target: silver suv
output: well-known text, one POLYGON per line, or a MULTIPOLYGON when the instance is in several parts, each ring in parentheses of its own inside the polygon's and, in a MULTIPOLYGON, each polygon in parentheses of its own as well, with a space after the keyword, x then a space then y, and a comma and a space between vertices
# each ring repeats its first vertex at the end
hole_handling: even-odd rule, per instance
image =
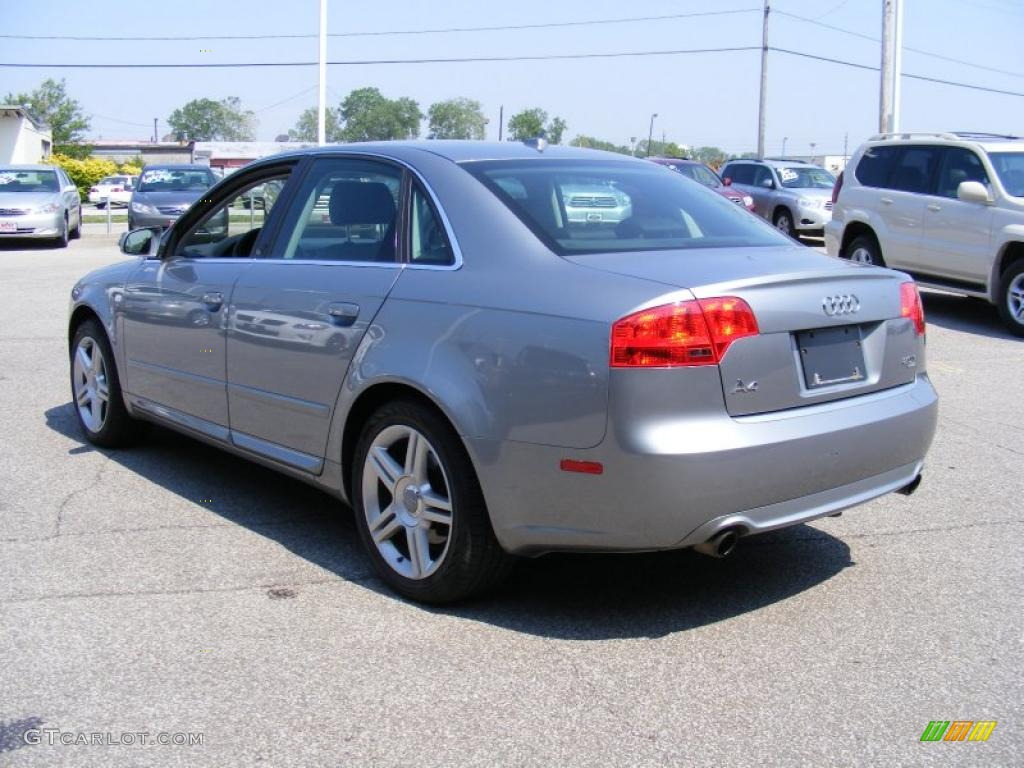
POLYGON ((863 263, 888 266, 909 272, 922 285, 982 298, 996 305, 1005 325, 1017 336, 1024 336, 1024 141, 1015 137, 973 133, 879 135, 859 147, 837 183, 833 220, 826 228, 827 252, 863 263))
POLYGON ((828 171, 818 166, 798 161, 779 159, 760 160, 736 160, 728 162, 721 170, 720 175, 739 190, 753 198, 756 213, 772 223, 782 232, 791 235, 821 236, 826 223, 831 220, 832 212, 831 194, 836 178, 828 171))

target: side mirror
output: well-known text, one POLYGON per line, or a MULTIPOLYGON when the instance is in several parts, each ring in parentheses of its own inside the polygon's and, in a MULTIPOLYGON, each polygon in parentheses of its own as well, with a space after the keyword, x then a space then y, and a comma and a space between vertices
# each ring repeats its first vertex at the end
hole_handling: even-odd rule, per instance
POLYGON ((723 182, 724 186, 731 186, 733 182, 732 181, 731 177, 724 177, 723 182))
POLYGON ((118 243, 120 251, 126 255, 139 256, 148 256, 153 252, 159 241, 159 230, 152 228, 141 228, 120 234, 118 243))
POLYGON ((766 178, 761 182, 760 186, 767 189, 774 189, 775 185, 774 181, 770 178, 766 178))
POLYGON ((986 204, 994 201, 987 188, 981 183, 977 181, 965 181, 960 183, 957 189, 957 196, 961 201, 986 204))

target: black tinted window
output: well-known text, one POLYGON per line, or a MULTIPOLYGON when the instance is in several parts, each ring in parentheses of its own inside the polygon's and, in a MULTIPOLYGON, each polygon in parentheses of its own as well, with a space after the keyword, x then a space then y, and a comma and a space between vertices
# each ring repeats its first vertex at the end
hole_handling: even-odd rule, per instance
POLYGON ((857 165, 855 175, 859 182, 865 186, 884 188, 888 187, 894 166, 899 154, 899 147, 893 146, 878 146, 868 148, 857 165))
POLYGON ((889 187, 895 190, 917 193, 923 193, 930 190, 932 180, 940 155, 939 149, 934 147, 906 147, 902 152, 890 179, 889 187))
POLYGON ((773 176, 770 169, 765 166, 757 166, 754 171, 753 178, 753 184, 756 186, 763 186, 767 180, 774 183, 773 176))
POLYGON ((960 184, 966 181, 976 181, 987 185, 989 180, 981 161, 975 153, 969 150, 960 148, 947 148, 943 153, 943 163, 940 171, 937 191, 938 195, 950 198, 957 198, 957 191, 960 184))
POLYGON ((742 184, 751 184, 753 181, 754 166, 747 164, 728 165, 723 176, 731 179, 733 183, 742 184))

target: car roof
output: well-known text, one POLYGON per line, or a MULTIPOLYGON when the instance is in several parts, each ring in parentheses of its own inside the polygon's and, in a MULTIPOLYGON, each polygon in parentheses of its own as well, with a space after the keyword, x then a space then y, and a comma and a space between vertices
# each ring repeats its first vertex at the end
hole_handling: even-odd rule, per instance
POLYGON ((900 146, 918 144, 967 147, 979 149, 986 152, 997 152, 1004 151, 1015 152, 1024 151, 1024 139, 1007 135, 967 132, 917 133, 881 134, 873 136, 864 143, 871 146, 900 146))

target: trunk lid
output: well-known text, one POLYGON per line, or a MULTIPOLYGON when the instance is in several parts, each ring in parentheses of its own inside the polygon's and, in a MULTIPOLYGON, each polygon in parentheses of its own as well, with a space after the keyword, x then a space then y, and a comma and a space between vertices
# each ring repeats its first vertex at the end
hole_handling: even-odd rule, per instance
POLYGON ((747 302, 757 319, 759 335, 733 341, 719 367, 726 410, 733 416, 753 415, 846 398, 910 383, 924 368, 924 349, 911 321, 901 317, 899 284, 910 279, 892 270, 856 265, 799 246, 603 254, 569 257, 580 265, 655 281, 684 291, 670 290, 648 302, 650 307, 693 298, 736 296, 747 302))

